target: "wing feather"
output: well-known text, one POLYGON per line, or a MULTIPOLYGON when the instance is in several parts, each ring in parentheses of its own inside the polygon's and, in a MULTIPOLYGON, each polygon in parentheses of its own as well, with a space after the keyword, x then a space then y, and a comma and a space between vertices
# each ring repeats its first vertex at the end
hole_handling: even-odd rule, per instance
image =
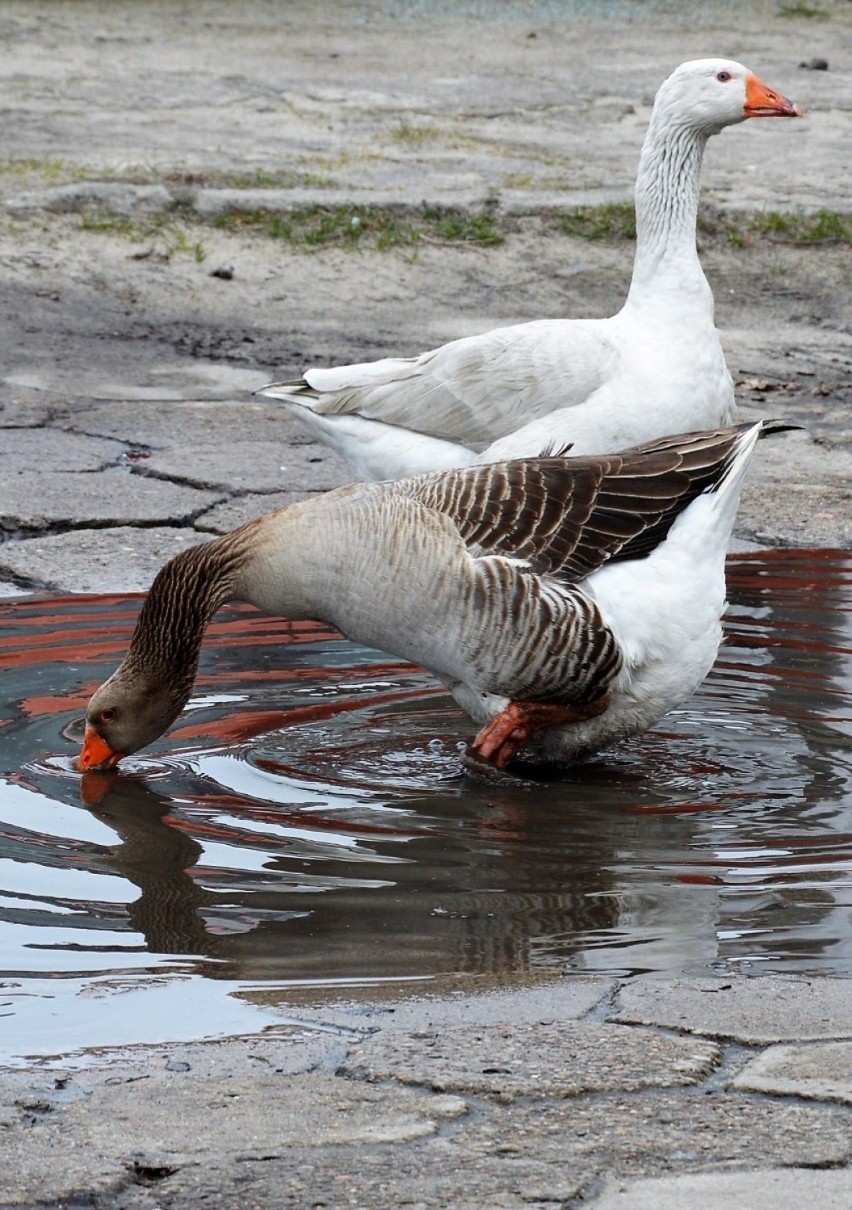
POLYGON ((572 459, 548 457, 477 466, 418 477, 398 484, 398 488, 416 496, 423 504, 450 517, 467 547, 475 554, 500 555, 528 562, 532 571, 575 584, 608 561, 644 557, 663 541, 675 520, 701 492, 713 489, 723 479, 744 426, 669 437, 617 454, 572 459))

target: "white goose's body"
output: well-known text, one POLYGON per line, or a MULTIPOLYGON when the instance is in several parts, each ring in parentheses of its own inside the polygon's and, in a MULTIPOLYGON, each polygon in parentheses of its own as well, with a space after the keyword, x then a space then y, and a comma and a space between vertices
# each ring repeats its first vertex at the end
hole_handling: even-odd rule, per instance
POLYGON ((713 297, 696 253, 695 232, 701 164, 707 138, 750 116, 792 116, 801 111, 737 63, 709 58, 683 64, 660 87, 641 155, 635 190, 637 241, 629 297, 619 313, 605 319, 549 319, 505 327, 452 342, 412 359, 396 358, 340 367, 307 369, 300 380, 269 385, 261 393, 282 400, 312 434, 343 456, 359 478, 380 479, 538 454, 570 445, 575 456, 614 451, 671 433, 728 425, 734 417, 734 391, 715 325, 713 297))
POLYGON ((547 458, 470 468, 393 482, 353 485, 280 511, 178 556, 160 572, 143 609, 128 656, 116 674, 94 695, 87 714, 92 745, 82 767, 112 762, 161 734, 189 697, 203 631, 214 611, 226 599, 246 600, 273 614, 322 618, 359 642, 395 653, 432 671, 483 728, 475 748, 501 766, 528 740, 539 758, 565 760, 642 731, 692 693, 714 663, 725 600, 724 558, 745 471, 761 428, 760 424, 659 441, 625 454, 586 459, 547 458))

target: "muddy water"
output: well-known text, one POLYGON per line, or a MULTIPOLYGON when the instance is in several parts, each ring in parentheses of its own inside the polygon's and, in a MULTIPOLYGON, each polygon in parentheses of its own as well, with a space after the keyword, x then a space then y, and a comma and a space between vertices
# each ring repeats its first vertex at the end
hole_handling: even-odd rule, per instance
POLYGON ((460 770, 459 746, 473 728, 425 674, 385 655, 345 642, 321 624, 274 620, 242 607, 222 611, 209 632, 194 698, 178 725, 152 750, 127 761, 122 774, 80 776, 73 770, 85 701, 122 655, 140 602, 136 597, 29 598, 0 605, 0 1059, 67 1051, 78 1046, 213 1035, 258 1027, 258 1011, 231 994, 238 989, 429 979, 440 974, 500 976, 549 969, 568 972, 703 971, 727 968, 852 973, 852 554, 820 551, 768 553, 731 560, 728 639, 715 669, 696 697, 643 738, 553 779, 476 780, 460 770))

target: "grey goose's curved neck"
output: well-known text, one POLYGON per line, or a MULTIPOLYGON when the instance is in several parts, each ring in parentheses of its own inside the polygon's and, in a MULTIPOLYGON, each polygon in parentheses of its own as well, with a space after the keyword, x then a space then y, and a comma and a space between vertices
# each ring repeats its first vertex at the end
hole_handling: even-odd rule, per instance
POLYGON ((171 681, 191 682, 195 675, 201 643, 208 624, 219 607, 232 597, 236 575, 245 558, 248 539, 243 530, 237 530, 203 545, 192 547, 180 553, 163 566, 155 578, 140 612, 125 663, 127 667, 143 666, 149 670, 167 674, 171 681))

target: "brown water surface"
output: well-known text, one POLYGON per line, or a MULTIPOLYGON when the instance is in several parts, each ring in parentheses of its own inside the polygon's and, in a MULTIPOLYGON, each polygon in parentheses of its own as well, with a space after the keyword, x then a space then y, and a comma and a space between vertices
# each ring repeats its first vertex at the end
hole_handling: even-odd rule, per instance
POLYGON ((86 700, 122 656, 139 606, 138 596, 28 598, 0 604, 0 1059, 139 1040, 207 1036, 258 1027, 257 1011, 233 997, 237 989, 413 980, 416 987, 439 974, 515 976, 539 972, 703 972, 730 968, 852 974, 852 556, 849 552, 779 551, 731 559, 728 640, 713 672, 696 696, 645 736, 551 779, 478 780, 461 771, 458 748, 474 728, 430 678, 412 666, 343 640, 321 624, 267 618, 244 606, 223 610, 209 631, 194 697, 177 726, 153 748, 123 763, 122 773, 81 777, 74 769, 86 700))

